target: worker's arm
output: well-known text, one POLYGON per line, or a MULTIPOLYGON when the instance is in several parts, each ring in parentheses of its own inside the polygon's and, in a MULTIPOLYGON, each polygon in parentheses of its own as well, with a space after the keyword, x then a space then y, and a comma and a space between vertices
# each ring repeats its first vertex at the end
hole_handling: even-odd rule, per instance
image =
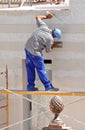
POLYGON ((36 16, 36 20, 38 28, 39 27, 43 25, 46 26, 48 25, 42 20, 45 19, 49 19, 53 17, 53 15, 49 12, 45 15, 40 15, 36 16))

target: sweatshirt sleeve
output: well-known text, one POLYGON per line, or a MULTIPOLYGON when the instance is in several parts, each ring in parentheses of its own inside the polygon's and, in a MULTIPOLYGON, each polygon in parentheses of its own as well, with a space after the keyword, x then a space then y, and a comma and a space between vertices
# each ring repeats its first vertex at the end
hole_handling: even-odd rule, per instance
POLYGON ((43 21, 41 19, 37 19, 37 26, 39 27, 43 25, 46 26, 48 25, 43 21))
POLYGON ((45 49, 47 53, 51 51, 52 50, 51 47, 52 46, 54 41, 52 40, 54 39, 49 39, 48 43, 46 44, 46 48, 45 49))

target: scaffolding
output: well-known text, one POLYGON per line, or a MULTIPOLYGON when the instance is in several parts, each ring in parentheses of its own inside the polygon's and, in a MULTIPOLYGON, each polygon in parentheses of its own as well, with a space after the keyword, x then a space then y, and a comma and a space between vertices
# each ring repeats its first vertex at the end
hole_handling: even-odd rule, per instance
MULTIPOLYGON (((0 110, 5 109, 6 109, 6 122, 1 123, 0 126, 1 127, 4 125, 8 126, 9 122, 9 113, 8 106, 9 108, 8 97, 9 99, 8 94, 4 95, 5 94, 0 94, 0 98, 1 100, 0 101, 5 100, 5 105, 0 106, 0 110)), ((0 72, 0 76, 3 75, 4 75, 6 81, 6 85, 5 88, 8 89, 8 69, 6 65, 6 71, 4 72, 0 72)), ((8 128, 5 129, 8 130, 8 128)))
MULTIPOLYGON (((0 130, 9 130, 11 126, 12 127, 15 126, 19 124, 24 123, 33 119, 34 118, 36 118, 38 122, 39 121, 41 120, 39 119, 43 119, 41 117, 37 119, 37 117, 38 117, 44 114, 46 115, 46 113, 49 113, 49 109, 48 111, 47 106, 44 106, 42 102, 42 104, 38 101, 33 100, 34 97, 31 99, 27 97, 23 96, 26 95, 40 95, 45 96, 49 95, 50 96, 54 95, 61 96, 69 96, 73 97, 73 98, 69 103, 65 104, 65 107, 74 104, 72 103, 77 103, 82 100, 85 100, 85 93, 83 90, 82 92, 76 91, 64 91, 54 92, 48 91, 50 92, 45 91, 31 92, 23 90, 12 90, 8 89, 8 69, 6 65, 6 72, 1 72, 0 75, 5 75, 6 81, 6 87, 2 87, 0 91, 1 100, 4 99, 4 94, 5 96, 6 102, 6 106, 2 106, 1 107, 0 109, 3 109, 5 107, 6 109, 6 127, 5 127, 0 130), (17 121, 11 124, 9 124, 9 113, 8 109, 9 111, 8 106, 9 108, 8 104, 9 106, 8 100, 8 98, 9 100, 8 95, 11 95, 9 94, 14 95, 21 99, 25 99, 27 101, 32 103, 31 105, 32 105, 32 109, 31 113, 33 110, 34 109, 36 108, 34 107, 36 105, 38 105, 39 111, 38 109, 34 110, 37 111, 37 114, 33 112, 32 114, 34 115, 31 115, 22 120, 17 121), (77 97, 76 97, 75 101, 74 99, 75 96, 82 96, 82 98, 78 98, 77 100, 77 97), (33 103, 35 105, 33 107, 33 103)), ((65 114, 61 116, 64 117, 68 119, 71 119, 77 123, 81 123, 79 124, 85 126, 85 123, 71 116, 65 114)), ((42 130, 48 130, 48 127, 43 127, 42 130)), ((71 130, 71 128, 69 127, 64 127, 64 129, 69 130, 69 129, 71 130)), ((38 127, 40 127, 36 125, 36 129, 38 127)), ((28 112, 28 108, 27 106, 27 110, 28 112)), ((32 124, 31 127, 33 127, 32 124)), ((26 108, 25 111, 26 113, 26 108)), ((48 115, 48 117, 47 120, 49 117, 48 115)), ((31 130, 30 128, 29 130, 31 130)), ((46 116, 45 117, 46 119, 46 116)))

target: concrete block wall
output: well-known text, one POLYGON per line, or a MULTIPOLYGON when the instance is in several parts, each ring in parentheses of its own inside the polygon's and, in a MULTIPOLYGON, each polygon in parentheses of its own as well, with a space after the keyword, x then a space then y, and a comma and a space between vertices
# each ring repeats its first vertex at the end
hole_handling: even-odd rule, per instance
MULTIPOLYGON (((84 91, 85 71, 85 43, 84 45, 85 39, 85 16, 84 9, 85 1, 83 0, 77 0, 77 3, 75 0, 71 0, 70 3, 70 11, 62 11, 56 12, 58 11, 53 11, 55 14, 57 16, 50 20, 46 20, 46 22, 49 26, 50 28, 59 27, 62 31, 63 48, 58 48, 53 50, 51 53, 47 54, 44 51, 45 58, 49 58, 53 60, 52 69, 52 81, 54 86, 58 87, 62 90, 68 91, 71 90, 84 91)), ((26 41, 31 34, 36 28, 36 24, 35 17, 38 14, 43 14, 46 12, 44 11, 0 11, 0 71, 5 70, 6 63, 8 65, 9 73, 9 88, 12 89, 23 89, 22 70, 22 59, 25 59, 24 47, 26 41)), ((19 104, 17 103, 16 102, 15 98, 10 97, 10 124, 12 122, 16 122, 16 118, 18 121, 23 119, 23 112, 22 114, 23 108, 23 101, 19 99, 19 104), (17 112, 16 103, 19 111, 19 115, 17 115, 16 110, 17 112), (16 113, 14 118, 12 118, 11 117, 13 117, 13 113, 15 110, 15 114, 16 113), (12 103, 13 106, 11 106, 12 103)), ((78 118, 84 122, 85 118, 84 120, 83 114, 78 113, 74 114, 75 116, 77 115, 78 118), (82 115, 81 117, 79 116, 82 115)), ((80 130, 79 128, 83 129, 84 130, 84 127, 80 125, 77 128, 77 125, 75 126, 75 123, 71 123, 73 122, 69 123, 73 125, 72 128, 76 127, 75 130, 80 130)), ((0 86, 5 86, 4 80, 3 82, 0 82, 0 86)), ((74 112, 75 108, 75 105, 72 105, 72 109, 74 112)), ((15 129, 23 129, 23 127, 21 128, 21 125, 15 129)), ((81 106, 83 106, 82 108, 83 110, 84 105, 83 103, 81 106)), ((38 127, 40 128, 44 122, 38 127)), ((80 104, 76 106, 80 107, 80 104)), ((48 118, 46 122, 49 122, 48 118)), ((16 128, 14 128, 10 128, 12 130, 16 128)), ((42 98, 40 102, 42 103, 42 98)), ((70 122, 66 120, 66 122, 64 123, 68 122, 70 122)), ((18 103, 18 99, 17 97, 17 101, 18 103)), ((65 102, 67 101, 65 98, 65 102)), ((68 113, 67 110, 66 113, 68 113)), ((70 102, 70 97, 69 100, 70 102)))

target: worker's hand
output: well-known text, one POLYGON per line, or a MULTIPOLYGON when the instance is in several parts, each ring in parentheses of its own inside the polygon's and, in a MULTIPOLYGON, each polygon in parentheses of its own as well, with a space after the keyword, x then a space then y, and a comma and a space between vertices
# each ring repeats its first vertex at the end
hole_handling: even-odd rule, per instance
POLYGON ((48 11, 47 10, 46 15, 47 13, 46 18, 49 19, 53 17, 53 14, 48 11))
POLYGON ((51 49, 56 48, 57 44, 55 42, 51 47, 51 49))
POLYGON ((36 20, 41 19, 41 20, 45 19, 49 19, 53 17, 53 14, 48 11, 47 10, 46 15, 40 15, 36 16, 36 20))
POLYGON ((54 43, 51 47, 52 50, 54 47, 54 43))

